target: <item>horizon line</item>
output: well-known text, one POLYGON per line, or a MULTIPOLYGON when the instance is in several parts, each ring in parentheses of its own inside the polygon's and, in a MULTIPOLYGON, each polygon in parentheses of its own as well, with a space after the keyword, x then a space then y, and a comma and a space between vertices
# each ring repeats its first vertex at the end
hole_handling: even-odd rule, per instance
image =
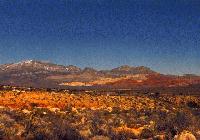
POLYGON ((200 74, 194 73, 184 73, 180 74, 164 73, 160 71, 157 71, 153 69, 150 67, 142 65, 132 65, 124 64, 116 66, 113 67, 108 69, 109 68, 101 69, 100 69, 96 67, 90 67, 86 66, 82 67, 77 65, 71 64, 61 64, 54 62, 53 62, 49 60, 45 60, 31 59, 22 59, 24 60, 12 62, 0 64, 0 66, 3 65, 14 64, 23 62, 32 61, 37 61, 42 63, 53 64, 61 66, 74 66, 80 68, 82 70, 84 70, 86 68, 90 68, 94 69, 98 71, 111 70, 116 69, 114 68, 119 68, 125 66, 127 66, 133 68, 143 67, 148 68, 153 71, 160 74, 169 75, 179 76, 190 75, 200 76, 200 74))

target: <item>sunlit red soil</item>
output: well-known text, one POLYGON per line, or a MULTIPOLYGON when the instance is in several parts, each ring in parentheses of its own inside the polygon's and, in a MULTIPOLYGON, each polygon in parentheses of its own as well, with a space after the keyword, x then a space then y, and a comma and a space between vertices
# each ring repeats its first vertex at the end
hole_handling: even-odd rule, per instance
POLYGON ((92 96, 88 94, 78 94, 78 95, 62 93, 58 93, 54 92, 50 93, 46 92, 36 92, 38 91, 30 92, 26 92, 18 94, 14 92, 10 91, 11 92, 3 93, 0 97, 0 106, 4 106, 14 108, 20 108, 18 109, 27 108, 31 108, 33 105, 39 107, 48 107, 64 109, 69 106, 72 106, 76 108, 86 108, 99 109, 111 107, 119 107, 122 109, 129 109, 134 107, 135 109, 146 108, 154 108, 155 106, 155 101, 151 99, 142 97, 128 96, 124 97, 120 96, 114 96, 104 95, 92 96), (147 105, 144 103, 148 103, 148 106, 144 106, 147 105))
POLYGON ((119 77, 106 78, 106 77, 91 81, 84 82, 78 81, 66 82, 60 83, 60 85, 65 86, 98 86, 114 88, 118 89, 121 88, 127 88, 125 89, 134 88, 141 88, 139 89, 146 88, 162 88, 181 87, 185 87, 198 84, 200 85, 200 77, 196 77, 178 76, 174 76, 158 74, 138 74, 134 75, 130 75, 119 77))
POLYGON ((179 76, 169 76, 158 74, 153 74, 149 75, 146 75, 146 79, 140 80, 140 82, 139 82, 136 80, 131 78, 127 79, 123 79, 113 82, 112 82, 105 84, 114 87, 130 88, 133 87, 151 87, 149 88, 156 87, 181 87, 188 86, 194 84, 200 84, 200 79, 199 77, 195 78, 181 77, 183 76, 177 77, 179 76))

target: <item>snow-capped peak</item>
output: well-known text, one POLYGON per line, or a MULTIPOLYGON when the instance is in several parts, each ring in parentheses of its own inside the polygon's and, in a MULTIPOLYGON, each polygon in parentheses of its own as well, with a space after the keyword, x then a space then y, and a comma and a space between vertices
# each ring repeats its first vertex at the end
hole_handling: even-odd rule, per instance
POLYGON ((13 65, 17 65, 30 64, 34 61, 32 60, 24 60, 26 61, 22 61, 12 64, 13 65))
POLYGON ((70 66, 65 66, 59 65, 45 61, 29 60, 24 60, 26 61, 21 61, 17 63, 7 64, 1 66, 0 69, 3 70, 25 70, 30 71, 31 69, 35 71, 36 70, 42 70, 52 72, 50 71, 55 72, 79 72, 81 69, 75 66, 69 65, 70 66))
POLYGON ((33 60, 27 60, 23 62, 23 61, 21 62, 28 64, 29 64, 33 62, 33 60))

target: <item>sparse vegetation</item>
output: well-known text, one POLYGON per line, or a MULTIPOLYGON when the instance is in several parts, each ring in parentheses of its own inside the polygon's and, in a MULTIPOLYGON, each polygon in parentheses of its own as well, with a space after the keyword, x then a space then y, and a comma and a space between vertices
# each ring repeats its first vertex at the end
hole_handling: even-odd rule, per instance
POLYGON ((200 102, 199 97, 190 95, 163 95, 157 94, 154 96, 142 94, 130 95, 126 96, 103 94, 85 94, 87 93, 77 94, 69 93, 60 91, 60 92, 48 90, 49 91, 29 91, 16 93, 16 91, 8 90, 1 90, 0 95, 0 138, 13 140, 17 139, 39 139, 37 140, 53 139, 58 140, 63 139, 75 140, 80 139, 103 140, 107 140, 111 139, 116 140, 120 139, 124 140, 129 139, 172 139, 179 136, 182 132, 187 131, 191 132, 197 139, 200 138, 199 132, 200 130, 200 115, 198 115, 200 102))

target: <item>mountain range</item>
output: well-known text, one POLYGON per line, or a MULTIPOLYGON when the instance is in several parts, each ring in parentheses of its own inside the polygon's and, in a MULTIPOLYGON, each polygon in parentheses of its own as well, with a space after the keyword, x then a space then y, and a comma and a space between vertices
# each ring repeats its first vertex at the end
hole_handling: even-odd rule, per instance
POLYGON ((0 65, 0 85, 7 85, 18 86, 31 87, 54 88, 85 87, 105 88, 126 89, 130 89, 157 88, 187 87, 200 84, 200 76, 189 74, 181 76, 171 75, 165 75, 152 70, 148 67, 142 66, 135 67, 126 65, 122 66, 109 70, 95 70, 97 69, 87 67, 83 69, 72 65, 65 66, 59 65, 44 61, 27 60, 22 62, 8 64, 0 65))

